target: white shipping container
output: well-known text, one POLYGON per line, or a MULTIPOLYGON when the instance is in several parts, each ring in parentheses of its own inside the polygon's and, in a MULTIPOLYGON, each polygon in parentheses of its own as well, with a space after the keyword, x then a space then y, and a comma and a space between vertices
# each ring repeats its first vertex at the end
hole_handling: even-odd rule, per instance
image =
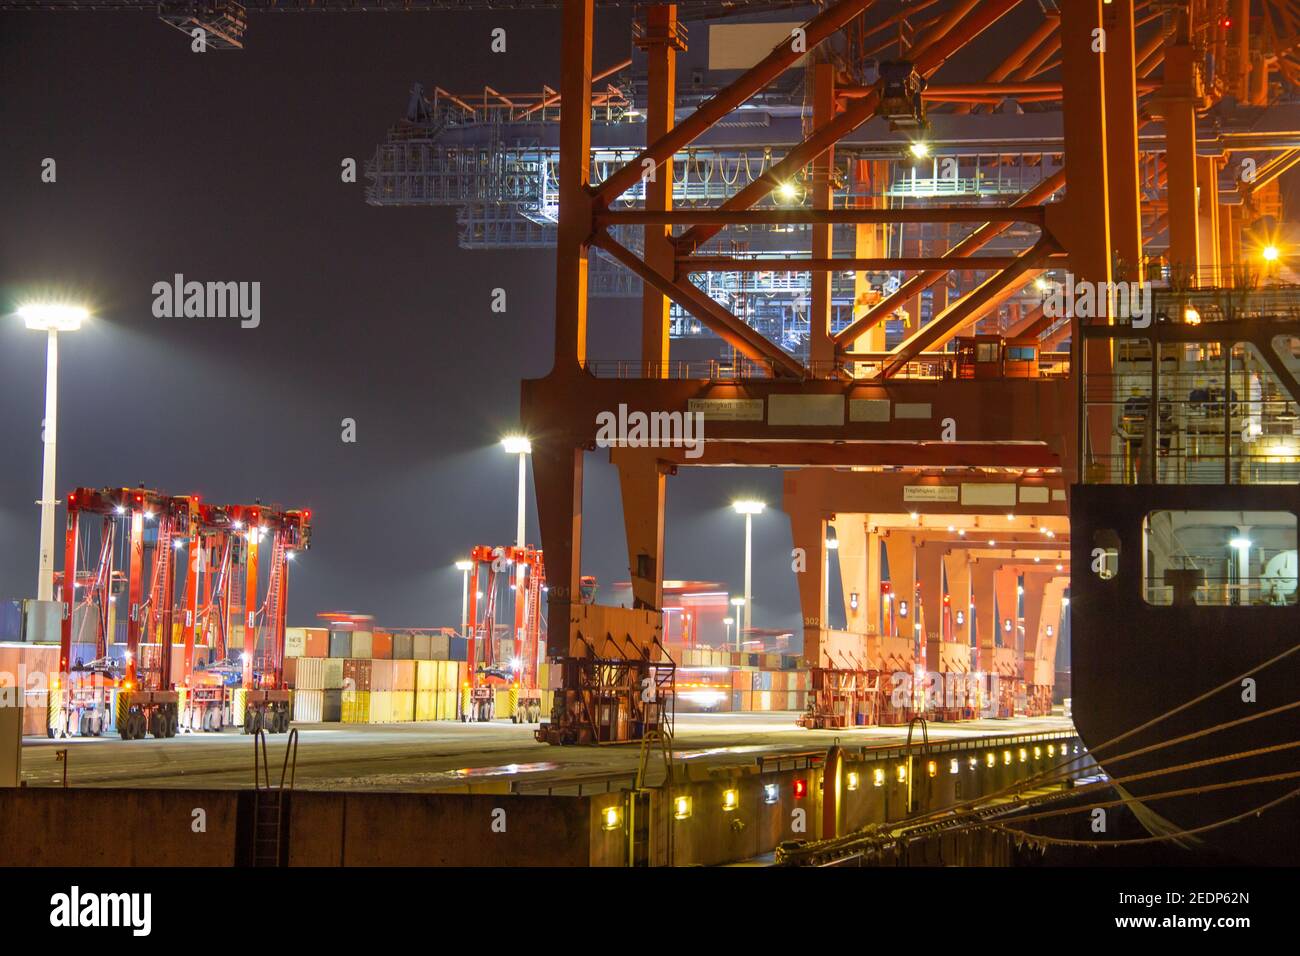
POLYGON ((322 678, 323 689, 330 690, 337 690, 343 688, 343 672, 344 658, 325 658, 321 660, 322 664, 323 680, 322 678))
POLYGON ((288 627, 285 632, 285 644, 284 657, 293 658, 304 656, 306 649, 306 628, 298 627, 288 627))
POLYGON ((323 704, 325 691, 321 690, 295 690, 293 697, 293 720, 298 722, 311 723, 317 723, 322 721, 323 704))
POLYGON ((295 689, 306 690, 318 690, 323 689, 324 670, 323 665, 323 659, 299 657, 293 663, 293 685, 295 689))

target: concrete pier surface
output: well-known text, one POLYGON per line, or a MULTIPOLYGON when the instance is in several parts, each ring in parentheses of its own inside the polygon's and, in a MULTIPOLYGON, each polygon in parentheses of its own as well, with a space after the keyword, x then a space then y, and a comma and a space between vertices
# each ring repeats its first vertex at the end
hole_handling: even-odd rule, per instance
MULTIPOLYGON (((608 783, 613 787, 635 773, 641 751, 636 744, 595 747, 555 747, 537 743, 532 737, 534 726, 500 721, 485 723, 433 722, 378 725, 346 724, 300 724, 295 786, 299 790, 360 790, 417 792, 556 788, 556 792, 589 792, 608 783)), ((250 737, 230 732, 129 741, 114 738, 24 739, 22 777, 28 787, 61 787, 66 766, 58 753, 66 751, 67 785, 73 787, 242 789, 253 785, 253 743, 250 737)), ((691 765, 720 766, 750 763, 764 756, 824 750, 837 741, 845 747, 895 747, 907 742, 907 727, 867 727, 833 731, 809 731, 796 726, 794 712, 683 714, 676 718, 673 758, 691 765)), ((930 742, 1068 731, 1071 721, 1060 714, 1049 717, 982 720, 928 725, 930 742)), ((267 737, 272 781, 278 781, 287 736, 267 737)), ((922 740, 919 726, 912 737, 915 746, 922 740)), ((651 765, 662 765, 661 758, 652 754, 651 765)))

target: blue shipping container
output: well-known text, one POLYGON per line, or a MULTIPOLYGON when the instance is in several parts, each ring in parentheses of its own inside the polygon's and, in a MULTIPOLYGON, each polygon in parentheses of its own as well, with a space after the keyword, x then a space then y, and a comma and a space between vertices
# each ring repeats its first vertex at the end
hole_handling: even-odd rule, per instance
POLYGON ((0 641, 11 642, 17 642, 21 639, 22 623, 22 612, 21 603, 17 601, 5 601, 0 603, 0 641))
POLYGON ((329 658, 352 658, 352 631, 330 630, 329 635, 329 658))

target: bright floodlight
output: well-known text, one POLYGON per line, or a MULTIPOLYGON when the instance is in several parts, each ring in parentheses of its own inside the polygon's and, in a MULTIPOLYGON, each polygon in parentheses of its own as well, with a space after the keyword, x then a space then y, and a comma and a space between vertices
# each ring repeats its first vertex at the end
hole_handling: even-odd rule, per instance
POLYGON ((838 550, 838 538, 827 538, 826 543, 827 549, 832 550, 838 550))
POLYGON ((464 572, 472 569, 473 563, 468 560, 460 560, 455 563, 456 570, 464 572))
POLYGON ((780 199, 787 201, 794 201, 798 196, 798 187, 791 181, 782 182, 778 187, 778 195, 780 199))
POLYGON ((1272 244, 1265 246, 1262 250, 1262 258, 1268 262, 1274 262, 1278 260, 1280 254, 1278 248, 1272 244))
POLYGON ((503 438, 502 443, 505 450, 511 454, 529 454, 531 451, 531 445, 530 441, 527 437, 519 435, 513 435, 503 438))
POLYGON ((17 314, 23 319, 27 328, 46 331, 73 331, 79 329, 81 325, 90 315, 85 307, 54 303, 30 303, 20 307, 17 314))
POLYGON ((922 140, 918 140, 911 143, 909 150, 913 157, 920 159, 927 157, 930 151, 927 143, 922 140))
POLYGON ((728 626, 734 623, 734 618, 729 616, 723 618, 723 623, 728 626))
POLYGON ((754 515, 763 513, 765 509, 765 503, 761 501, 753 499, 744 499, 733 502, 733 507, 736 513, 744 515, 754 515))
POLYGON ((1234 537, 1229 542, 1229 544, 1232 548, 1240 550, 1248 550, 1252 547, 1252 543, 1250 539, 1245 537, 1234 537))
POLYGON ((738 607, 742 607, 746 604, 745 598, 741 597, 733 597, 730 602, 734 606, 738 607))

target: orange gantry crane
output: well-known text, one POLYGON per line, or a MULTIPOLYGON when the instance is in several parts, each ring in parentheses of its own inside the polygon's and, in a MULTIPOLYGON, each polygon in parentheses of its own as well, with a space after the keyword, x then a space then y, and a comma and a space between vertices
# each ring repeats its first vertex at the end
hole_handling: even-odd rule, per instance
POLYGON ((230 723, 242 723, 246 732, 288 730, 290 697, 282 676, 288 561, 310 543, 310 511, 284 511, 266 506, 215 506, 202 503, 198 496, 173 496, 139 488, 77 489, 68 495, 62 597, 64 606, 58 674, 51 685, 48 728, 49 736, 98 735, 114 725, 122 739, 174 736, 180 730, 217 730, 230 723), (125 594, 126 649, 121 657, 110 654, 115 603, 125 594), (78 558, 90 541, 92 528, 85 516, 101 517, 94 571, 78 576, 78 558), (74 628, 82 632, 93 616, 95 652, 91 660, 72 659, 74 628), (265 597, 257 603, 260 542, 269 535, 271 550, 265 597), (179 607, 175 604, 178 560, 188 547, 179 607), (212 648, 212 662, 195 662, 197 642, 212 648), (121 573, 114 565, 119 543, 127 553, 121 573), (173 646, 181 650, 177 673, 173 673, 173 646))
POLYGON ((475 546, 470 553, 471 566, 468 593, 468 635, 466 680, 462 688, 461 721, 487 721, 496 718, 496 690, 506 688, 510 693, 509 715, 514 723, 537 723, 541 716, 538 658, 542 640, 541 604, 546 587, 542 551, 527 547, 475 546), (514 595, 513 632, 503 643, 496 636, 499 591, 505 581, 514 595))

